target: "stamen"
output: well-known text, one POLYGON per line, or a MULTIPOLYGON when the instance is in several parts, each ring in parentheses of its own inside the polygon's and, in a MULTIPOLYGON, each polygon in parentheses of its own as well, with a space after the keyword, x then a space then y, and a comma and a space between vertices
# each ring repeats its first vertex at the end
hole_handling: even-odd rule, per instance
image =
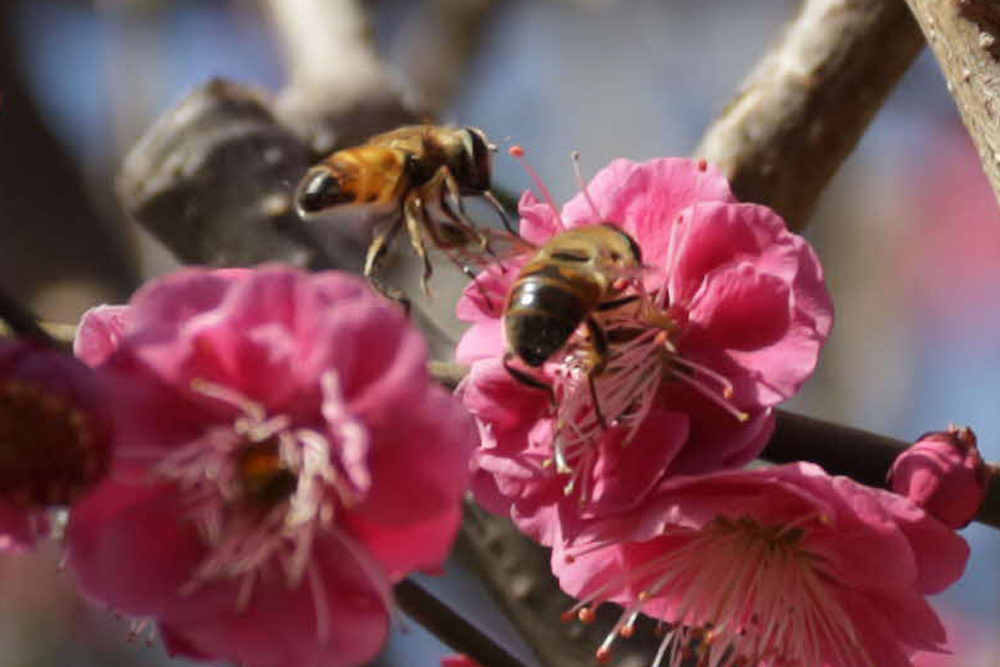
POLYGON ((356 544, 354 540, 334 526, 330 532, 344 547, 360 567, 372 585, 382 605, 391 615, 395 615, 395 606, 392 595, 391 583, 369 553, 356 544))
POLYGON ((321 572, 316 565, 311 565, 308 569, 310 591, 312 595, 317 632, 317 640, 319 645, 324 646, 329 642, 331 620, 329 603, 321 572))
POLYGON ((876 667, 861 642, 855 627, 842 602, 828 594, 823 561, 801 548, 802 540, 797 528, 784 524, 766 527, 749 518, 735 519, 718 518, 700 530, 677 529, 674 534, 691 536, 684 544, 667 548, 663 555, 601 583, 574 606, 574 611, 591 610, 608 594, 641 585, 645 588, 625 610, 597 652, 608 657, 617 636, 627 636, 643 605, 662 591, 670 591, 672 626, 660 643, 652 664, 678 667, 684 660, 697 658, 696 663, 705 667, 732 667, 761 664, 786 665, 809 665, 823 663, 824 653, 833 652, 834 664, 855 664, 876 667), (654 581, 644 584, 652 573, 654 581))
POLYGON ((248 416, 251 420, 263 422, 266 414, 263 406, 250 400, 245 396, 228 387, 210 382, 200 378, 196 378, 191 381, 192 391, 228 404, 248 416))
POLYGON ((519 145, 515 145, 508 148, 508 153, 520 162, 529 176, 541 193, 545 202, 549 205, 561 227, 565 227, 561 217, 560 211, 545 184, 527 160, 525 149, 519 145))
POLYGON ((734 392, 734 388, 732 384, 727 378, 708 367, 702 364, 679 356, 671 360, 676 364, 698 372, 709 377, 722 387, 722 397, 727 400, 732 398, 734 392))
POLYGON ((703 395, 711 400, 737 419, 738 421, 743 422, 747 421, 751 415, 747 413, 739 410, 726 401, 726 397, 718 394, 710 388, 688 374, 672 370, 672 375, 696 389, 703 395))
POLYGON ((347 475, 359 491, 365 491, 370 487, 371 481, 366 462, 369 449, 368 432, 358 420, 348 413, 340 382, 335 372, 327 371, 321 376, 321 385, 323 396, 321 411, 330 428, 339 437, 341 457, 344 461, 347 475))
POLYGON ((602 218, 595 203, 590 194, 588 186, 582 176, 580 164, 580 155, 579 151, 574 150, 571 155, 575 177, 580 188, 594 215, 594 222, 600 222, 602 218))

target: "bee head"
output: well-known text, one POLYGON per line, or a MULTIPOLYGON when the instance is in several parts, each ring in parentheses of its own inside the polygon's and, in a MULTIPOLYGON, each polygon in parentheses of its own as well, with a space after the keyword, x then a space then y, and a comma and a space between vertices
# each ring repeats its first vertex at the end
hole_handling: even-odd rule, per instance
POLYGON ((302 217, 336 206, 353 202, 355 198, 354 194, 344 189, 340 178, 326 166, 320 165, 309 170, 300 182, 295 192, 295 203, 298 214, 302 217))
POLYGON ((463 131, 465 135, 465 146, 467 151, 468 165, 468 185, 479 191, 487 190, 490 186, 492 166, 492 152, 496 150, 495 146, 491 144, 482 130, 472 127, 465 127, 463 131))

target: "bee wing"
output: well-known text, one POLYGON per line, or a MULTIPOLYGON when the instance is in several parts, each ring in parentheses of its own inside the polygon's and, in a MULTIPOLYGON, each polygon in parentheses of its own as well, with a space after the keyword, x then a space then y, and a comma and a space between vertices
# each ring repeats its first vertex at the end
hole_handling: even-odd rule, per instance
POLYGON ((482 270, 497 265, 501 265, 506 262, 526 257, 536 252, 538 247, 534 244, 520 237, 501 230, 485 227, 478 227, 477 231, 482 235, 485 241, 484 249, 456 248, 445 251, 450 253, 457 262, 482 270))

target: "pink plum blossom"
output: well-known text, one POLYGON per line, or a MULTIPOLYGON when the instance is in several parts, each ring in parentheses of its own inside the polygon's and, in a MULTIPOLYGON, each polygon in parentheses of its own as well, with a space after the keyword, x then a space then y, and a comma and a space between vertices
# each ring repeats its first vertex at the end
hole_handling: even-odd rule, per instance
POLYGON ((107 408, 107 383, 98 374, 68 354, 28 341, 0 339, 0 548, 31 546, 48 528, 47 507, 72 504, 105 474, 110 453, 111 418, 107 408))
POLYGON ((940 651, 946 639, 944 629, 924 596, 939 592, 962 576, 969 552, 966 542, 952 530, 900 495, 863 486, 845 477, 831 477, 813 464, 802 463, 764 469, 720 472, 711 475, 673 478, 662 484, 640 509, 589 524, 573 547, 553 552, 553 568, 564 590, 581 600, 575 611, 587 619, 594 605, 610 600, 626 608, 621 619, 597 653, 605 657, 616 634, 627 634, 639 611, 670 624, 653 664, 675 667, 692 652, 714 667, 736 665, 854 667, 909 667, 913 651, 940 651))
POLYGON ((439 570, 457 529, 476 429, 459 403, 427 378, 425 343, 398 308, 373 294, 360 279, 334 272, 311 275, 278 265, 252 270, 214 271, 189 268, 145 285, 124 309, 93 310, 83 320, 76 345, 82 356, 131 386, 114 399, 118 423, 111 476, 72 511, 68 532, 69 563, 90 600, 130 615, 155 621, 168 652, 201 660, 228 660, 250 667, 341 667, 370 661, 385 640, 392 607, 391 586, 413 570, 439 570))
POLYGON ((665 475, 702 473, 746 463, 761 452, 775 425, 771 408, 795 394, 813 370, 832 323, 832 307, 818 259, 806 240, 788 231, 782 219, 767 207, 736 202, 724 176, 701 161, 661 158, 640 164, 620 158, 605 168, 560 212, 526 192, 520 201, 521 235, 540 246, 562 231, 605 222, 616 224, 640 246, 644 268, 615 295, 635 295, 634 303, 594 314, 611 342, 607 367, 589 384, 590 344, 583 327, 538 371, 555 396, 511 377, 501 362, 507 347, 502 305, 525 258, 485 272, 465 293, 458 306, 458 317, 471 323, 457 349, 457 359, 473 366, 459 393, 479 424, 482 445, 474 458, 474 490, 479 501, 494 512, 510 515, 522 530, 548 546, 572 537, 577 522, 633 508, 665 475))
POLYGON ((911 447, 898 456, 890 470, 889 479, 892 490, 908 498, 944 523, 954 528, 962 528, 970 523, 986 496, 989 484, 989 471, 978 450, 976 437, 970 428, 951 427, 947 432, 936 432, 925 434, 911 447))

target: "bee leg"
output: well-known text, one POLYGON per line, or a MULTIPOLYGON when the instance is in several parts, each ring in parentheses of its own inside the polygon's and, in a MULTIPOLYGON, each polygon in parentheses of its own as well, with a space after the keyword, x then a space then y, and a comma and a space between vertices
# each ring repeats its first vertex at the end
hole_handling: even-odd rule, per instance
MULTIPOLYGON (((466 237, 472 236, 479 245, 478 252, 484 252, 496 256, 489 244, 488 238, 468 216, 465 210, 460 189, 453 175, 447 166, 442 166, 435 175, 431 182, 435 184, 441 196, 440 209, 463 232, 466 237)), ((428 187, 432 187, 429 183, 428 187)))
POLYGON ((641 298, 640 295, 631 295, 620 298, 606 301, 599 304, 595 307, 595 310, 603 312, 610 311, 635 302, 641 298))
POLYGON ((511 361, 514 357, 514 353, 509 350, 505 352, 503 359, 503 366, 513 379, 527 386, 545 391, 548 395, 553 406, 556 402, 555 396, 551 386, 535 377, 511 365, 511 361))
POLYGON ((606 367, 608 350, 607 338, 603 330, 592 317, 588 317, 586 323, 593 348, 593 353, 596 359, 594 363, 588 371, 587 376, 588 384, 596 416, 604 431, 608 430, 609 426, 600 408, 600 404, 596 388, 595 378, 601 374, 606 367))
POLYGON ((410 302, 403 292, 397 288, 386 285, 381 279, 382 268, 389 248, 403 226, 400 220, 392 222, 389 228, 375 236, 368 249, 364 269, 364 274, 373 288, 382 295, 400 304, 407 313, 409 312, 410 302))
POLYGON ((519 233, 514 230, 511 222, 503 206, 492 192, 491 190, 485 190, 481 195, 485 200, 491 204, 498 214, 502 221, 504 227, 507 232, 514 236, 520 237, 519 233))
POLYGON ((423 273, 421 279, 421 287, 425 295, 430 297, 429 280, 433 273, 433 267, 428 256, 426 247, 423 240, 422 230, 427 230, 431 228, 419 191, 414 191, 407 196, 404 205, 404 218, 410 237, 411 244, 423 262, 423 273))

